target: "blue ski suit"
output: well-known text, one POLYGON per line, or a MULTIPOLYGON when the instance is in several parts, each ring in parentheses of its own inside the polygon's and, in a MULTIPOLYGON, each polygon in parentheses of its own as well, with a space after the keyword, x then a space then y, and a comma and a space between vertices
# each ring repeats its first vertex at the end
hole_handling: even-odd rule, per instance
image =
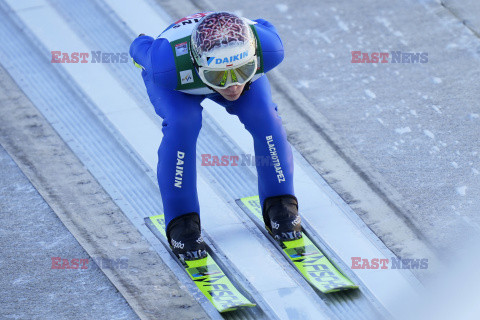
MULTIPOLYGON (((168 40, 162 37, 163 32, 157 39, 147 36, 140 36, 134 40, 130 47, 130 54, 134 61, 143 68, 142 75, 150 100, 159 116, 163 119, 162 126, 163 137, 158 152, 157 178, 163 202, 166 226, 173 219, 183 214, 194 212, 200 214, 197 190, 196 153, 196 144, 202 123, 202 107, 200 103, 207 97, 225 108, 228 113, 237 116, 246 129, 253 136, 255 156, 261 158, 275 158, 277 165, 261 165, 256 167, 258 178, 258 189, 261 206, 267 197, 289 194, 294 196, 293 181, 293 163, 292 151, 275 104, 272 100, 270 85, 266 75, 262 75, 252 82, 249 90, 245 91, 236 101, 228 101, 219 94, 211 90, 204 94, 191 94, 176 90, 179 74, 175 63, 175 52, 168 40), (280 176, 278 164, 281 170, 280 176)), ((261 44, 264 73, 272 69, 284 59, 283 45, 274 26, 265 20, 259 18, 254 26, 261 44)), ((164 32, 177 26, 173 23, 164 32)))

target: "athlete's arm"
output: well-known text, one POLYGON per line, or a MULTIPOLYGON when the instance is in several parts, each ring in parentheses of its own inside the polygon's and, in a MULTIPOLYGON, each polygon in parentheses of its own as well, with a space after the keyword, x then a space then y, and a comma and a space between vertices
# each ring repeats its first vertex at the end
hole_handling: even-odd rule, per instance
POLYGON ((175 89, 177 85, 177 75, 173 51, 169 42, 163 38, 159 38, 155 40, 151 37, 147 36, 140 36, 132 42, 130 49, 130 54, 134 61, 141 66, 146 73, 146 76, 151 79, 157 84, 170 89, 175 89))
POLYGON ((154 40, 152 37, 144 35, 145 34, 141 34, 131 43, 129 53, 133 60, 145 70, 151 67, 148 61, 148 55, 152 44, 154 40))
POLYGON ((257 19, 255 26, 261 44, 264 62, 264 72, 267 72, 275 67, 281 63, 284 58, 284 49, 283 44, 281 40, 275 27, 269 22, 263 19, 257 19))

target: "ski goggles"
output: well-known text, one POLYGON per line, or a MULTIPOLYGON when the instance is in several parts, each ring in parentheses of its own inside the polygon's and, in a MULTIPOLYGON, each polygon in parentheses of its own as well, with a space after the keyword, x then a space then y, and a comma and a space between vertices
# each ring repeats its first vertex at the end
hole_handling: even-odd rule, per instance
POLYGON ((252 79, 255 74, 257 70, 257 59, 255 56, 252 60, 236 68, 232 69, 224 70, 212 69, 205 67, 201 67, 197 70, 202 81, 209 86, 216 89, 224 89, 230 86, 235 85, 242 85, 246 83, 252 79))

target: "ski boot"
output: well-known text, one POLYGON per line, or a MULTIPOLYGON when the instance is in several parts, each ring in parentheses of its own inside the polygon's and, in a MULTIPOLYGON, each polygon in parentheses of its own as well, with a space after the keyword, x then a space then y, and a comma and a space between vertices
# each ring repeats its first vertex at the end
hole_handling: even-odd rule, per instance
POLYGON ((166 230, 167 238, 173 252, 181 260, 195 260, 205 258, 207 255, 205 243, 201 235, 200 218, 198 214, 193 212, 179 216, 170 221, 166 230))
POLYGON ((266 228, 271 233, 275 240, 280 242, 300 239, 302 236, 301 219, 298 213, 298 203, 296 197, 292 195, 283 195, 266 198, 263 207, 263 217, 266 228))

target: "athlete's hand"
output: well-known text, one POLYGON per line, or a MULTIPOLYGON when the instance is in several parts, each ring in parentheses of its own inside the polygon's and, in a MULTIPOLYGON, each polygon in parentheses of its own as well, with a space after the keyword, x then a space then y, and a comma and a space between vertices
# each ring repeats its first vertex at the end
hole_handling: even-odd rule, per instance
MULTIPOLYGON (((135 66, 136 67, 141 69, 144 70, 144 67, 139 64, 132 58, 132 60, 135 66)), ((141 37, 142 36, 146 36, 144 35, 146 34, 142 33, 138 35, 137 38, 141 37)))

